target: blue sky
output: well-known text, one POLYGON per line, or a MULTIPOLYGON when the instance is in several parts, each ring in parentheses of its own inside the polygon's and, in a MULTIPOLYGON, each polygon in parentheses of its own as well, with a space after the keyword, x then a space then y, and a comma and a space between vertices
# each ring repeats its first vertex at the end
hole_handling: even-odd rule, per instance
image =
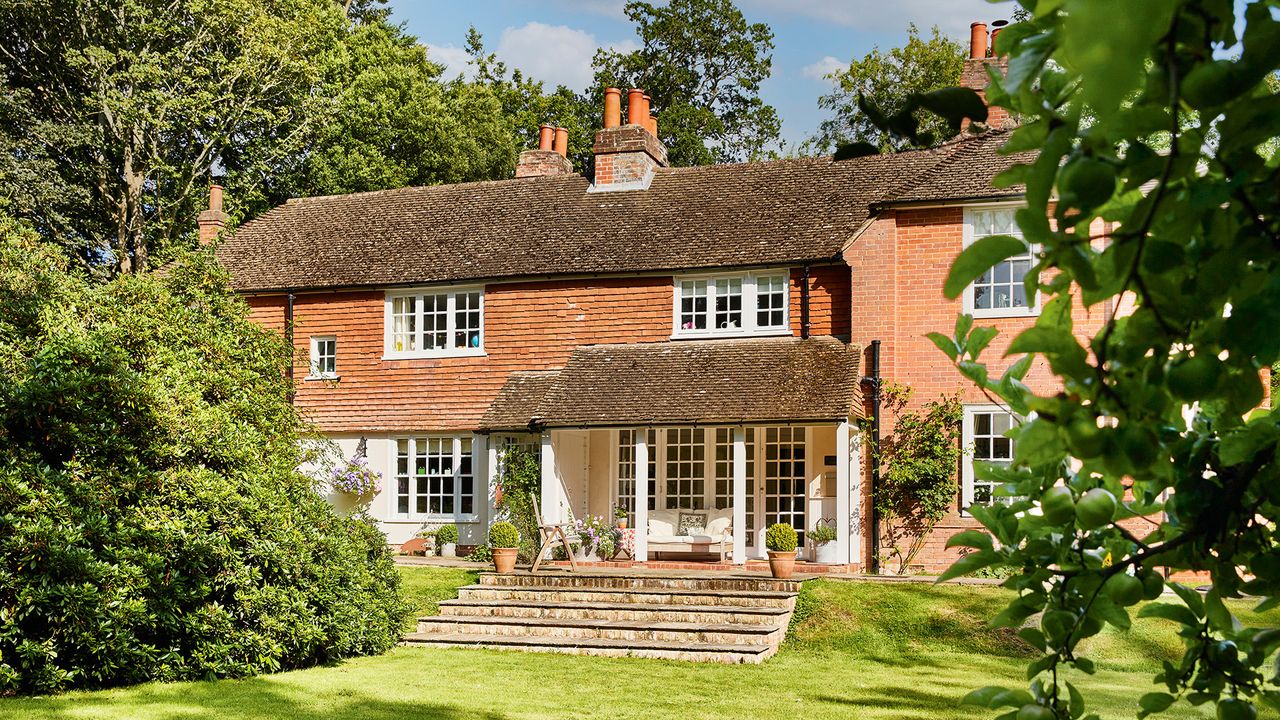
MULTIPOLYGON (((824 117, 816 101, 831 85, 822 75, 877 46, 887 49, 903 42, 908 24, 914 22, 924 31, 936 24, 945 33, 967 44, 969 22, 1007 18, 1014 6, 1011 2, 992 4, 984 0, 741 0, 737 4, 749 21, 769 23, 775 34, 774 70, 761 95, 780 112, 785 140, 794 144, 809 136, 824 117)), ((550 85, 563 84, 582 91, 591 80, 590 61, 596 47, 636 48, 639 39, 622 11, 624 0, 391 0, 392 16, 429 48, 429 54, 454 72, 465 70, 464 41, 468 25, 475 25, 485 38, 486 47, 505 61, 550 85)))

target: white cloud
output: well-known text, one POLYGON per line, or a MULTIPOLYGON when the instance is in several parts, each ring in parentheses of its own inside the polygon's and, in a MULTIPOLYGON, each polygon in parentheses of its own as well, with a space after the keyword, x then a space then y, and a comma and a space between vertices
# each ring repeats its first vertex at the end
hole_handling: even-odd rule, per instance
POLYGON ((751 10, 776 15, 798 15, 863 31, 900 33, 905 31, 909 23, 914 23, 926 32, 936 24, 945 34, 958 38, 967 38, 969 23, 976 21, 989 21, 1002 18, 1008 19, 1013 11, 1013 3, 991 4, 985 0, 897 0, 891 3, 880 0, 745 0, 744 4, 748 6, 747 16, 751 20, 751 10))
POLYGON ((828 76, 839 70, 846 69, 849 65, 832 56, 828 55, 817 61, 802 68, 801 72, 804 77, 820 81, 826 81, 828 76))
MULTIPOLYGON (((551 86, 564 85, 581 92, 588 87, 593 77, 591 63, 597 48, 602 46, 591 33, 561 25, 555 26, 537 22, 531 22, 519 28, 506 28, 501 34, 495 52, 502 61, 551 86)), ((625 41, 612 46, 619 51, 628 52, 639 46, 633 41, 625 41)))
POLYGON ((447 66, 443 77, 452 78, 460 74, 469 78, 473 76, 474 68, 468 64, 470 57, 465 49, 449 45, 444 46, 428 46, 428 57, 433 61, 447 66))

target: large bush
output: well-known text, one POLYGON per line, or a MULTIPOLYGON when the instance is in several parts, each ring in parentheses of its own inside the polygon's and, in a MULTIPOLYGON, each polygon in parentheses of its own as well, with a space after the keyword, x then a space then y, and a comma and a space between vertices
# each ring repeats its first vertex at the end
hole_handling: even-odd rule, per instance
POLYGON ((227 290, 226 277, 206 253, 182 259, 161 276, 129 276, 101 285, 69 271, 60 256, 6 218, 0 218, 0 693, 34 693, 144 681, 241 676, 385 651, 396 641, 405 612, 384 538, 368 520, 336 515, 298 469, 303 457, 299 420, 287 398, 288 350, 280 339, 248 322, 246 306, 227 290))

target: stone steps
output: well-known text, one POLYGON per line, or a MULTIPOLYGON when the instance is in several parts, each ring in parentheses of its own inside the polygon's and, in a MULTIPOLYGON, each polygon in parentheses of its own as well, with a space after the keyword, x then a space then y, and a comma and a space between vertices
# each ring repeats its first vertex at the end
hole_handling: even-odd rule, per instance
POLYGON ((504 617, 447 616, 422 617, 418 621, 418 633, 458 633, 479 635, 526 636, 591 639, 658 641, 686 644, 752 644, 781 642, 785 628, 756 624, 711 624, 680 622, 629 621, 605 619, 516 618, 504 617))
POLYGON ((627 657, 736 664, 762 662, 776 652, 776 645, 727 645, 675 643, 648 641, 624 641, 604 639, 591 639, 431 633, 415 633, 404 637, 404 644, 431 647, 471 647, 612 657, 627 657))
POLYGON ((622 657, 637 657, 733 663, 758 663, 774 654, 783 640, 799 588, 799 582, 739 576, 711 576, 599 573, 550 573, 533 575, 526 572, 508 575, 482 574, 477 584, 459 588, 459 598, 439 603, 440 615, 419 618, 418 632, 403 638, 406 644, 436 647, 463 646, 622 657))
POLYGON ((546 602, 511 600, 492 600, 486 601, 455 599, 439 602, 441 611, 444 615, 526 618, 645 620, 655 622, 686 622, 710 624, 727 623, 777 625, 791 611, 782 607, 750 607, 719 605, 674 605, 596 602, 546 602))

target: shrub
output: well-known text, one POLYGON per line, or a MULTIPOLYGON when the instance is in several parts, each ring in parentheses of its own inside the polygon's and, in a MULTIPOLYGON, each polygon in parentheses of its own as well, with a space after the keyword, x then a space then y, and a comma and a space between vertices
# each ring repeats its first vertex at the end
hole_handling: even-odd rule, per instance
POLYGON ((767 528, 765 535, 765 544, 767 549, 776 552, 791 552, 797 550, 798 536, 794 528, 787 524, 777 523, 767 528))
POLYGON ((519 547, 520 539, 520 534, 512 523, 504 521, 500 521, 492 525, 489 532, 489 545, 493 548, 515 548, 519 547))
POLYGON ((539 537, 539 523, 534 505, 541 492, 541 463, 538 455, 517 445, 502 449, 499 460, 502 492, 498 506, 503 518, 515 526, 521 538, 518 556, 520 562, 532 563, 538 548, 535 540, 539 537))
POLYGON ((453 524, 444 524, 435 531, 435 539, 438 546, 442 546, 448 544, 457 544, 459 537, 459 532, 457 526, 453 524))
POLYGON ((486 563, 492 561, 492 552, 491 547, 487 544, 482 544, 475 547, 470 554, 465 557, 465 560, 472 562, 482 562, 486 563))
POLYGON ((67 269, 61 254, 0 217, 0 693, 43 693, 146 681, 248 676, 388 650, 398 639, 406 611, 384 535, 365 517, 341 517, 320 497, 314 480, 297 471, 306 459, 285 373, 291 352, 280 337, 248 322, 246 305, 227 290, 225 275, 204 252, 182 259, 163 275, 128 276, 96 283, 67 269))
POLYGON ((837 538, 837 534, 834 528, 829 524, 825 522, 819 522, 814 527, 809 534, 808 538, 817 545, 821 545, 833 541, 837 538))

